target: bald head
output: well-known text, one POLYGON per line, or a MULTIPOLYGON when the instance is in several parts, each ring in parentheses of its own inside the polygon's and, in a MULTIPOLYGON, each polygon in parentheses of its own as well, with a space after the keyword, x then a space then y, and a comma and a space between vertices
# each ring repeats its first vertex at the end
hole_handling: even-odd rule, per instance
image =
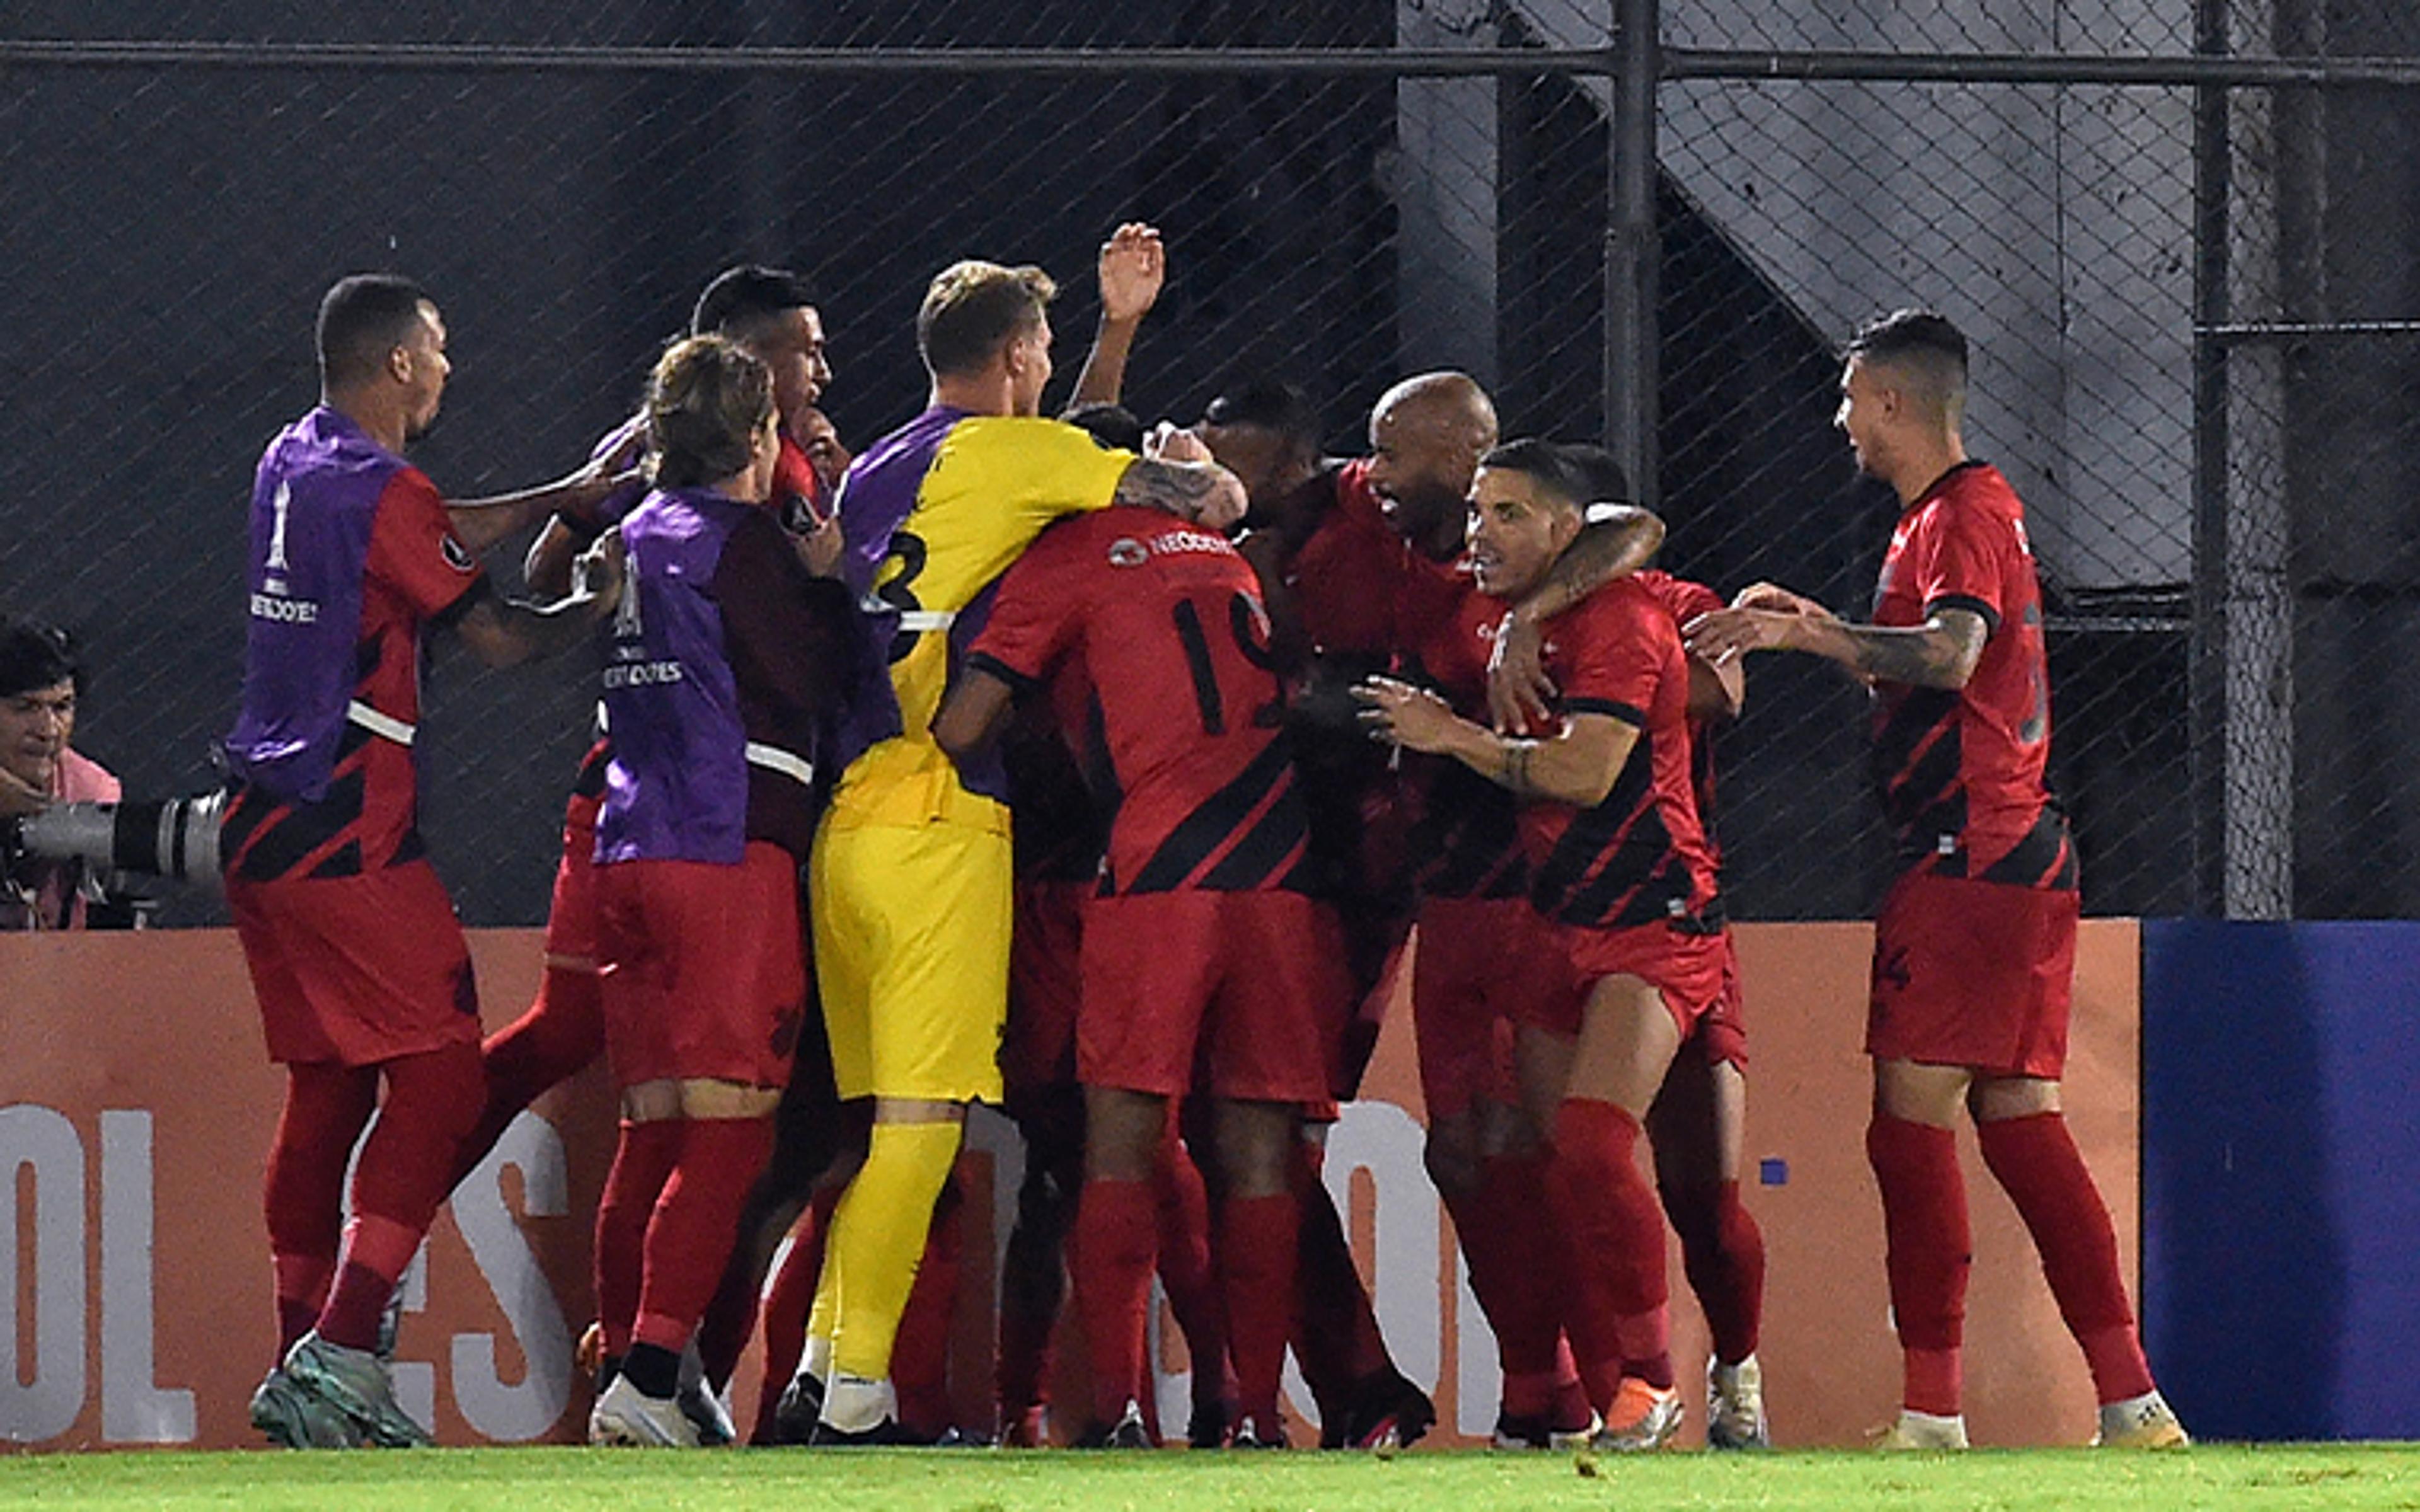
POLYGON ((1384 393, 1372 410, 1370 484, 1385 501, 1391 523, 1413 545, 1437 560, 1450 560, 1462 550, 1468 492, 1481 456, 1497 439, 1496 409, 1483 390, 1468 375, 1439 371, 1402 380, 1384 393))
POLYGON ((1481 386, 1467 375, 1454 371, 1439 371, 1403 379, 1385 393, 1373 409, 1373 428, 1388 420, 1405 435, 1427 434, 1471 448, 1473 457, 1497 440, 1497 417, 1491 400, 1481 386))

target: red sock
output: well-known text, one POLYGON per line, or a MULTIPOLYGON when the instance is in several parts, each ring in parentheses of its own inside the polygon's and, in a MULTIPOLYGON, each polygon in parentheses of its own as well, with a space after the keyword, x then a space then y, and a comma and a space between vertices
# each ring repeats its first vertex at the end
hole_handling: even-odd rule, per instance
POLYGON ((1905 1382, 1903 1404, 1908 1410, 1947 1417, 1962 1412, 1962 1319, 1972 1248, 1967 1210, 1953 1131, 1875 1112, 1868 1129, 1868 1154, 1880 1189, 1885 1218, 1886 1265, 1893 1313, 1904 1354, 1905 1382))
POLYGON ((1150 1284, 1158 1244, 1157 1201, 1152 1181, 1094 1179, 1084 1182, 1078 1210, 1072 1251, 1073 1292, 1084 1326, 1093 1394, 1092 1412, 1095 1423, 1114 1424, 1129 1399, 1141 1401, 1150 1284))
MULTIPOLYGON (((1567 1337, 1559 1342, 1551 1401, 1551 1423, 1555 1428, 1570 1430, 1586 1427, 1592 1415, 1591 1397, 1567 1337)), ((1613 1378, 1605 1383, 1608 1397, 1619 1385, 1618 1365, 1613 1378)))
POLYGON ((597 1306, 607 1356, 627 1354, 640 1302, 645 1242, 650 1217, 681 1151, 681 1129, 677 1120, 625 1121, 620 1126, 616 1155, 606 1180, 597 1214, 594 1246, 597 1306))
POLYGON ((1561 1329, 1561 1303, 1565 1289, 1560 1244, 1545 1216, 1545 1158, 1535 1152, 1487 1159, 1477 1190, 1445 1197, 1466 1265, 1471 1288, 1497 1338, 1502 1377, 1501 1411, 1508 1416, 1544 1416, 1552 1411, 1561 1329))
POLYGON ((953 1412, 948 1391, 949 1349, 962 1264, 963 1202, 954 1173, 938 1200, 923 1257, 893 1342, 892 1369, 900 1422, 907 1427, 935 1436, 951 1425, 953 1412))
POLYGON ((792 1233, 789 1247, 777 1266, 762 1302, 763 1368, 759 1402, 750 1440, 753 1444, 771 1444, 775 1411, 803 1355, 805 1333, 822 1266, 826 1234, 842 1188, 818 1188, 792 1233))
POLYGON ((263 1192, 264 1214, 270 1240, 279 1335, 278 1358, 317 1323, 334 1279, 342 1235, 343 1189, 348 1159, 359 1134, 376 1107, 377 1069, 312 1064, 288 1066, 287 1097, 267 1164, 263 1192))
POLYGON ((1731 1180, 1710 1185, 1662 1190, 1663 1205, 1682 1243, 1685 1274, 1707 1319, 1715 1360, 1735 1365, 1756 1351, 1760 1333, 1765 1256, 1761 1228, 1740 1199, 1740 1182, 1731 1180))
MULTIPOLYGON (((1156 1186, 1159 1275, 1172 1313, 1185 1337, 1192 1366, 1192 1396, 1196 1403, 1219 1401, 1228 1392, 1226 1322, 1210 1245, 1208 1196, 1202 1175, 1177 1134, 1174 1105, 1156 1186)), ((1146 1390, 1143 1399, 1148 1409, 1155 1394, 1146 1390)), ((1152 1372, 1146 1367, 1142 1384, 1150 1385, 1152 1372)))
POLYGON ((477 1115, 485 1090, 475 1045, 455 1044, 384 1063, 386 1096, 379 1118, 354 1165, 352 1218, 334 1283, 317 1326, 322 1338, 347 1348, 368 1350, 376 1345, 380 1322, 396 1286, 450 1187, 460 1143, 477 1115))
POLYGON ((677 1352, 685 1347, 699 1319, 717 1289, 737 1240, 737 1227, 748 1193, 770 1154, 773 1138, 772 1119, 675 1119, 680 1151, 646 1224, 639 1304, 630 1339, 677 1352))
POLYGON ((1215 1247, 1223 1290, 1242 1415, 1267 1430, 1274 1428, 1284 1356, 1296 1308, 1296 1249, 1302 1209, 1298 1196, 1289 1193, 1252 1197, 1230 1196, 1220 1204, 1215 1247))
POLYGON ((593 972, 548 965, 535 998, 521 1016, 483 1041, 481 1057, 487 1100, 456 1161, 455 1185, 484 1159, 509 1124, 538 1097, 582 1069, 603 1053, 604 1033, 598 977, 593 972))
POLYGON ((1567 1218, 1577 1291, 1585 1306, 1599 1318, 1599 1335, 1609 1322, 1624 1374, 1663 1389, 1672 1386, 1663 1217, 1652 1192, 1637 1166, 1633 1152, 1641 1130, 1636 1118, 1613 1104, 1592 1099, 1567 1098, 1557 1112, 1551 1180, 1567 1218))
POLYGON ((1987 1165, 2012 1200, 2035 1242, 2046 1277, 2067 1324, 2084 1349, 2101 1403, 2123 1400, 2152 1391, 2153 1383, 2126 1294, 2109 1213, 2059 1111, 1978 1124, 1978 1142, 1987 1165))

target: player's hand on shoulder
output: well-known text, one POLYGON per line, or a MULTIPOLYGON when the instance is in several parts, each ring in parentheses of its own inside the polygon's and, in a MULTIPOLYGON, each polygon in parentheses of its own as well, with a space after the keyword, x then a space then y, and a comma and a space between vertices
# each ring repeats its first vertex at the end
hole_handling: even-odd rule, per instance
POLYGON ((626 549, 619 531, 608 531, 580 555, 574 563, 572 580, 573 597, 585 601, 591 617, 601 619, 618 605, 621 594, 627 590, 626 549))
POLYGON ((1166 271, 1165 249, 1158 229, 1143 222, 1122 224, 1100 249, 1097 270, 1104 320, 1120 323, 1138 320, 1153 307, 1164 285, 1166 271))
POLYGON ((1162 420, 1145 435, 1143 455, 1154 459, 1192 464, 1215 462, 1214 454, 1194 429, 1176 425, 1173 422, 1162 420))
POLYGON ((1761 581, 1742 590, 1733 597, 1730 607, 1770 612, 1808 615, 1828 620, 1834 617, 1830 610, 1813 600, 1768 581, 1761 581))
POLYGON ((1350 689, 1361 708, 1358 718, 1371 738, 1388 744, 1423 751, 1436 750, 1457 719, 1449 705, 1435 693, 1394 678, 1373 675, 1350 689))
POLYGON ((1558 691, 1544 667, 1544 631, 1535 621, 1517 612, 1508 612, 1499 624, 1492 640, 1488 671, 1488 697, 1491 723, 1498 733, 1522 735, 1549 725, 1554 719, 1550 702, 1558 691))

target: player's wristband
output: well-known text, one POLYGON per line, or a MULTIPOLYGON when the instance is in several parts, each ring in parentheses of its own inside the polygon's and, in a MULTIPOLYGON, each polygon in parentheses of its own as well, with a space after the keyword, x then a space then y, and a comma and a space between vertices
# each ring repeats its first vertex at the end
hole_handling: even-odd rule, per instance
POLYGON ((604 532, 604 527, 599 523, 566 509, 556 509, 552 515, 552 520, 574 538, 582 549, 597 541, 604 532))

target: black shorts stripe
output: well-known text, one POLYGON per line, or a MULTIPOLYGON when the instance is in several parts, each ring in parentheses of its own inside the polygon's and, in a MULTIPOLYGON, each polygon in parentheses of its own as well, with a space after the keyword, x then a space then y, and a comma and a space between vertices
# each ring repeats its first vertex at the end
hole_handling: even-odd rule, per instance
POLYGON ((1181 885, 1203 864, 1292 770, 1287 744, 1274 738, 1241 773, 1200 806, 1172 830, 1140 872, 1121 889, 1131 894, 1170 891, 1181 885))

